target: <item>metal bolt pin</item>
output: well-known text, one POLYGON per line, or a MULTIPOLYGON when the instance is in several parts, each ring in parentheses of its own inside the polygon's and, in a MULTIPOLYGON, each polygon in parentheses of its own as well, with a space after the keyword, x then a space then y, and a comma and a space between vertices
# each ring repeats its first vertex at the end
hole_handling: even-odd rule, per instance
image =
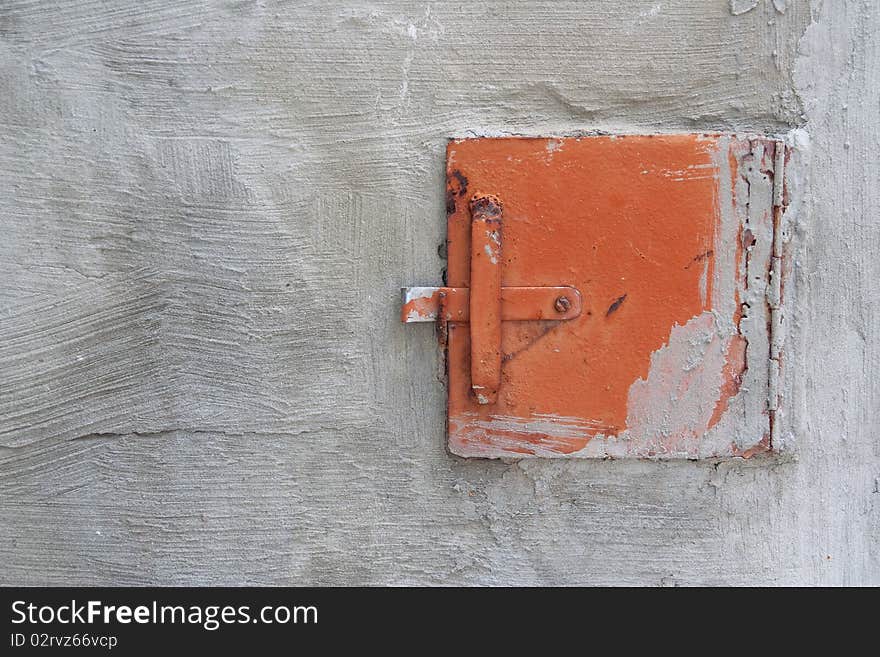
POLYGON ((559 296, 555 301, 555 309, 560 313, 564 313, 568 311, 571 307, 571 301, 565 296, 559 296))

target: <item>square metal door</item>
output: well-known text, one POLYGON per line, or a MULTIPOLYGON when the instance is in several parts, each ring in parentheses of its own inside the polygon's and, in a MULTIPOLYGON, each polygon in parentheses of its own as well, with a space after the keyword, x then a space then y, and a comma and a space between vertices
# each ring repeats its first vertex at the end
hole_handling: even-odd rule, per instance
POLYGON ((409 295, 407 302, 427 301, 439 326, 448 362, 448 447, 456 455, 472 457, 702 457, 747 456, 771 450, 777 354, 771 348, 779 284, 778 262, 773 282, 775 229, 782 200, 781 181, 784 147, 773 139, 722 134, 678 134, 552 138, 480 138, 449 141, 447 155, 448 266, 442 313, 430 288, 409 295), (487 398, 477 379, 497 377, 487 398), (492 224, 488 233, 482 232, 486 219, 492 224))

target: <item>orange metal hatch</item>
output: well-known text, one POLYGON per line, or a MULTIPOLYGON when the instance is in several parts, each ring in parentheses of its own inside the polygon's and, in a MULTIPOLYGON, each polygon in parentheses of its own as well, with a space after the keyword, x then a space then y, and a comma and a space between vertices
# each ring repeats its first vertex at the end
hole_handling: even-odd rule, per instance
POLYGON ((594 457, 668 457, 747 456, 772 449, 775 368, 779 364, 772 337, 780 285, 776 230, 782 199, 780 174, 785 148, 773 139, 701 134, 543 138, 481 138, 450 141, 447 151, 448 268, 446 286, 404 289, 403 321, 435 321, 447 359, 449 449, 457 455, 476 457, 561 456, 594 457))

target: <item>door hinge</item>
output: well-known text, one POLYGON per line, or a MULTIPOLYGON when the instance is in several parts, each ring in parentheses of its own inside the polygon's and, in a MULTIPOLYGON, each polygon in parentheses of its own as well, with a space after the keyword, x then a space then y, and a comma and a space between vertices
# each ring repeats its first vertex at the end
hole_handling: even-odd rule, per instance
POLYGON ((787 152, 785 141, 775 140, 773 191, 772 210, 773 238, 767 293, 767 301, 770 313, 769 344, 770 349, 768 391, 768 409, 770 417, 771 444, 778 444, 779 424, 776 417, 780 400, 780 384, 782 347, 784 339, 782 303, 783 251, 783 231, 782 222, 785 209, 785 163, 787 152))

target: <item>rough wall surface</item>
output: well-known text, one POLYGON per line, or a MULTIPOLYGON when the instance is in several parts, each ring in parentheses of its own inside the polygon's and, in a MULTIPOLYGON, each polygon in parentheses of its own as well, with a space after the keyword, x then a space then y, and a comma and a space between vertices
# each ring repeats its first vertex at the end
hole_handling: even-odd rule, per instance
POLYGON ((440 584, 880 584, 880 223, 880 142, 880 6, 870 0, 806 1, 494 2, 474 4, 399 2, 298 3, 164 0, 137 2, 7 2, 0 9, 0 456, 0 584, 344 584, 413 583, 440 584), (461 460, 445 452, 444 405, 431 329, 397 323, 399 286, 437 283, 444 226, 444 141, 452 134, 567 133, 578 130, 736 130, 783 133, 802 127, 803 197, 793 225, 784 390, 789 457, 715 462, 493 462, 461 460))

